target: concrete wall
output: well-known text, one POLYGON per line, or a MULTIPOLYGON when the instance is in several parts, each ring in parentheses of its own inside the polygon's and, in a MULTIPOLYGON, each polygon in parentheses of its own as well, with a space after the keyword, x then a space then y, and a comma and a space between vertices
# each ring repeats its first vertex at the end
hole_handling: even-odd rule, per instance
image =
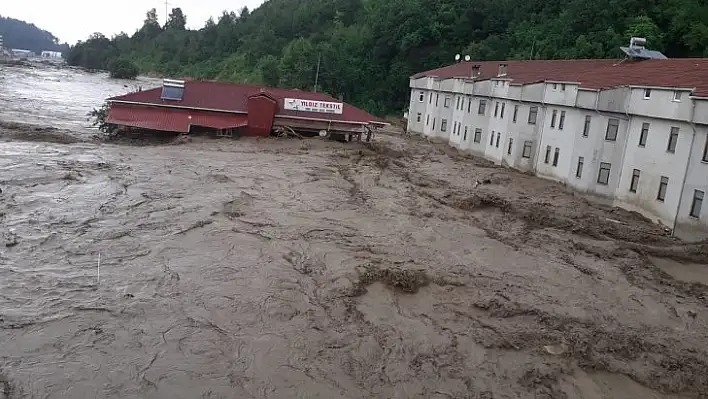
POLYGON ((703 156, 708 138, 708 127, 704 125, 697 126, 695 139, 691 149, 690 160, 676 220, 675 234, 679 237, 686 240, 693 240, 708 239, 708 162, 703 161, 703 156), (705 194, 702 208, 698 218, 689 215, 693 201, 695 190, 703 191, 705 194))
POLYGON ((589 109, 595 109, 597 102, 597 97, 599 96, 599 92, 596 90, 591 90, 579 89, 576 99, 576 107, 580 108, 589 109))
POLYGON ((569 83, 558 82, 554 83, 546 83, 546 87, 544 95, 543 102, 549 104, 567 106, 571 107, 575 106, 578 92, 578 85, 569 83))
POLYGON ((632 88, 630 92, 628 108, 628 112, 635 114, 658 118, 689 121, 691 114, 691 109, 692 105, 687 92, 683 91, 681 97, 680 101, 674 100, 675 91, 655 88, 650 89, 650 99, 645 99, 645 88, 632 88))

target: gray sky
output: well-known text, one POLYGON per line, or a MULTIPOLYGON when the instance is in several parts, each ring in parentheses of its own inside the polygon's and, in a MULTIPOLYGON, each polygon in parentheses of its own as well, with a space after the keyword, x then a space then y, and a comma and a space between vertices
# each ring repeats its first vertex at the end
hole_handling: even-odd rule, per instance
MULTIPOLYGON (((147 10, 151 8, 157 9, 159 19, 162 25, 165 19, 165 0, 120 0, 116 1, 96 0, 0 0, 0 15, 27 21, 54 34, 63 42, 73 44, 79 40, 84 40, 93 32, 100 32, 109 37, 122 31, 131 34, 142 25, 147 10)), ((181 7, 187 17, 188 28, 200 28, 211 15, 216 20, 223 10, 236 11, 245 6, 252 10, 265 1, 263 0, 168 0, 170 9, 174 7, 181 7)))

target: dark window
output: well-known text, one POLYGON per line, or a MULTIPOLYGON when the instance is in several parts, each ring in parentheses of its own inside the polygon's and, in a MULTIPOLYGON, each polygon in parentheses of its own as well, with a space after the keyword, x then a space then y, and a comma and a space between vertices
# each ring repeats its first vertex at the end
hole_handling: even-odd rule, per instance
POLYGON ((667 148, 667 152, 674 153, 675 153, 679 135, 679 128, 677 127, 671 127, 669 140, 667 148))
POLYGON ((449 108, 450 106, 450 99, 451 101, 450 97, 446 96, 444 99, 444 106, 445 108, 449 108))
POLYGON ((439 103, 439 94, 436 94, 435 107, 438 107, 439 103))
POLYGON ((566 111, 561 111, 559 122, 559 126, 558 126, 560 130, 563 130, 564 126, 565 119, 566 115, 566 111))
POLYGON ((529 110, 528 123, 531 124, 536 124, 538 111, 538 107, 536 106, 531 106, 529 110))
POLYGON ((421 122, 422 118, 422 113, 417 113, 417 122, 421 122))
POLYGON ((500 142, 500 134, 501 136, 500 132, 497 132, 496 141, 496 148, 499 148, 500 142))
POLYGON ((619 120, 614 118, 610 118, 608 122, 606 133, 606 140, 611 141, 616 141, 619 127, 619 120))
POLYGON ((681 101, 682 93, 679 91, 675 91, 674 94, 674 101, 679 102, 681 101))
POLYGON ((468 132, 468 126, 465 126, 463 138, 463 141, 466 141, 468 132))
POLYGON ((476 129, 475 129, 473 141, 476 143, 480 143, 481 142, 482 130, 478 128, 476 129))
POLYGON ((479 106, 478 109, 478 114, 481 115, 485 115, 486 111, 486 100, 480 100, 479 106))
POLYGON ((505 103, 502 103, 501 107, 500 118, 502 119, 504 118, 505 108, 505 103))
POLYGON ((690 216, 697 218, 701 217, 700 216, 704 195, 704 191, 695 190, 690 212, 690 216))
POLYGON ((704 151, 702 159, 704 162, 708 162, 708 137, 707 135, 706 140, 704 147, 704 151))
POLYGON ((513 118, 513 122, 515 123, 517 122, 517 118, 519 109, 519 106, 517 105, 514 106, 513 118))
POLYGON ((447 119, 442 119, 441 124, 440 130, 443 132, 445 132, 447 128, 447 119))
POLYGON ((579 157, 578 160, 577 168, 576 169, 576 176, 577 178, 581 178, 584 164, 584 157, 579 157))
POLYGON ((430 119, 429 115, 426 115, 426 126, 429 125, 430 119))
POLYGON ((561 90, 564 91, 566 90, 566 84, 561 84, 561 90))
POLYGON ((180 101, 183 100, 184 89, 183 85, 176 84, 174 85, 164 85, 162 89, 161 99, 166 100, 180 101))
POLYGON ((459 110, 460 108, 460 97, 456 97, 456 110, 459 110))
POLYGON ((471 111, 472 99, 470 98, 468 98, 468 102, 467 105, 468 103, 467 112, 470 113, 471 111))
POLYGON ((512 154, 513 140, 513 138, 510 138, 509 141, 508 147, 507 154, 510 155, 512 154))
POLYGON ((553 83, 553 90, 557 90, 557 83, 553 83))
POLYGON ((495 104, 494 117, 497 117, 498 116, 499 108, 499 102, 496 102, 495 104))
POLYGON ((601 161, 598 176, 597 183, 605 185, 607 185, 609 181, 610 174, 611 168, 611 164, 602 162, 601 161))
POLYGON ((648 88, 644 90, 644 97, 645 99, 649 99, 651 96, 651 89, 648 89, 648 88))
POLYGON ((525 158, 530 158, 531 156, 532 149, 533 143, 532 141, 524 141, 524 143, 522 153, 522 157, 525 158))
POLYGON ((432 104, 433 93, 430 93, 429 96, 429 103, 432 104))
POLYGON ((590 129, 591 123, 591 116, 587 115, 586 114, 585 119, 583 131, 583 137, 588 137, 590 129))
POLYGON ((631 180, 630 185, 629 191, 635 193, 637 192, 640 175, 641 171, 637 169, 634 169, 633 172, 631 180))
POLYGON ((551 152, 552 147, 551 146, 547 146, 545 156, 544 163, 547 164, 550 162, 550 158, 551 152))
POLYGON ((557 110, 553 110, 551 120, 550 127, 553 128, 556 126, 557 110))
POLYGON ((421 91, 419 94, 419 102, 424 102, 424 92, 421 91))
POLYGON ((433 130, 435 130, 436 120, 437 119, 433 118, 432 129, 433 130))
POLYGON ((647 141, 650 125, 649 123, 643 123, 642 125, 639 142, 639 146, 641 147, 645 147, 647 141))
POLYGON ((554 167, 558 165, 559 159, 559 152, 560 150, 557 146, 555 149, 553 160, 553 164, 552 164, 554 167))
POLYGON ((657 200, 661 201, 662 202, 665 200, 669 179, 668 177, 663 177, 662 175, 661 179, 657 196, 657 200))
POLYGON ((464 110, 464 108, 465 98, 463 97, 461 97, 461 104, 459 110, 464 110))
POLYGON ((493 130, 491 133, 490 146, 494 145, 495 132, 493 130))

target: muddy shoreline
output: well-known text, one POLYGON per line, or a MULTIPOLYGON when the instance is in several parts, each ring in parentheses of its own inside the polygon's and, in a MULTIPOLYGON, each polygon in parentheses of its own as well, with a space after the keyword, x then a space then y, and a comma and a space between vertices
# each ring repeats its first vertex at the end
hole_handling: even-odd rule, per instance
POLYGON ((550 398, 703 397, 708 394, 708 285, 670 271, 684 264, 707 267, 708 243, 684 244, 639 215, 603 205, 557 184, 521 174, 418 138, 402 140, 394 130, 380 134, 374 144, 285 139, 148 139, 137 145, 101 142, 73 131, 0 125, 0 228, 0 386, 7 397, 234 398, 286 398, 299 396, 330 398, 550 398), (99 253, 102 261, 100 285, 95 272, 99 253))

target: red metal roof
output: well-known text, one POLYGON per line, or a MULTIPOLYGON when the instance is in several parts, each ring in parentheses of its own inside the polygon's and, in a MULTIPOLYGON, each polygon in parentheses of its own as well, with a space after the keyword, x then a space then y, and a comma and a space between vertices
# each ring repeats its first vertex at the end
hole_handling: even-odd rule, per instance
POLYGON ((219 82, 203 81, 185 81, 184 99, 180 101, 161 100, 161 88, 157 88, 110 98, 109 101, 129 102, 155 105, 188 108, 197 108, 205 110, 222 111, 232 113, 248 113, 248 98, 254 95, 265 94, 276 100, 278 104, 277 117, 292 117, 356 123, 387 123, 382 120, 369 114, 365 111, 344 102, 342 114, 284 110, 284 98, 332 102, 342 102, 325 94, 296 90, 263 88, 258 86, 239 85, 219 82))
POLYGON ((107 120, 108 123, 130 126, 153 130, 174 132, 189 133, 191 125, 222 129, 239 127, 247 125, 247 116, 220 112, 192 112, 183 109, 151 107, 115 104, 111 106, 107 120))
POLYGON ((508 65, 506 78, 512 79, 513 83, 526 84, 544 81, 560 81, 579 82, 583 88, 602 89, 620 86, 649 86, 694 89, 697 96, 708 97, 708 57, 699 59, 674 59, 637 61, 600 59, 594 60, 542 60, 463 62, 417 74, 411 78, 430 77, 444 78, 471 77, 473 65, 480 65, 481 80, 497 77, 500 62, 508 65))

